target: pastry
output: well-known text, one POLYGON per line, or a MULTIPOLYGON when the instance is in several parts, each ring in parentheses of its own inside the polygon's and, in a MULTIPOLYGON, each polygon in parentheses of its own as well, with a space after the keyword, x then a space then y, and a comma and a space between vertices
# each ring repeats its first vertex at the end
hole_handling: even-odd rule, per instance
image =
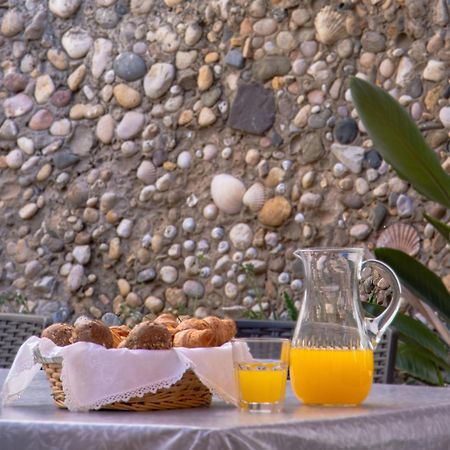
POLYGON ((193 318, 189 318, 189 319, 184 320, 177 326, 176 331, 177 332, 189 329, 203 330, 210 329, 212 328, 210 326, 205 320, 193 318))
POLYGON ((174 347, 185 347, 189 348, 204 347, 211 347, 215 346, 216 339, 213 330, 209 329, 199 330, 191 328, 179 331, 174 335, 173 342, 174 347))
POLYGON ((119 348, 138 349, 147 349, 151 350, 166 349, 170 349, 172 346, 172 335, 165 326, 147 321, 141 323, 132 329, 126 339, 120 344, 119 348))
POLYGON ((56 323, 51 325, 43 330, 41 336, 49 339, 53 341, 57 345, 61 347, 71 344, 72 333, 74 328, 68 324, 56 323))
POLYGON ((102 322, 98 320, 84 320, 74 326, 72 336, 72 342, 89 342, 101 345, 107 348, 113 348, 113 336, 108 326, 102 322))
POLYGON ((173 314, 167 313, 159 316, 155 319, 153 323, 162 325, 166 327, 172 335, 175 334, 178 323, 176 318, 173 314))
POLYGON ((124 325, 120 325, 122 326, 111 326, 110 329, 111 332, 113 337, 113 348, 117 348, 122 341, 125 340, 128 335, 130 331, 130 328, 124 325))
POLYGON ((230 319, 223 319, 222 322, 220 329, 221 333, 220 340, 223 343, 218 345, 221 345, 229 341, 236 336, 237 330, 236 324, 234 320, 230 319))
POLYGON ((215 334, 216 340, 216 345, 220 346, 232 339, 236 333, 236 326, 234 321, 229 319, 221 319, 213 316, 209 316, 203 320, 208 323, 215 334))

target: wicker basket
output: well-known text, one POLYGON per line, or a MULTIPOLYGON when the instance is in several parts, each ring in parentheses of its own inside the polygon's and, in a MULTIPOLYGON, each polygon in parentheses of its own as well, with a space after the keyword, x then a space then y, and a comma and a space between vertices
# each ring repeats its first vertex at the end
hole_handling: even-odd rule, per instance
MULTIPOLYGON (((111 410, 134 411, 143 411, 175 409, 190 408, 210 405, 212 396, 210 390, 204 385, 201 382, 192 370, 187 370, 179 381, 168 388, 161 389, 154 393, 150 393, 146 394, 142 397, 136 397, 132 398, 127 402, 117 402, 102 406, 102 409, 111 410)), ((38 357, 37 359, 43 362, 43 367, 51 386, 53 399, 57 406, 61 408, 66 408, 65 403, 65 395, 62 387, 61 376, 61 369, 62 367, 60 362, 50 362, 38 357)))

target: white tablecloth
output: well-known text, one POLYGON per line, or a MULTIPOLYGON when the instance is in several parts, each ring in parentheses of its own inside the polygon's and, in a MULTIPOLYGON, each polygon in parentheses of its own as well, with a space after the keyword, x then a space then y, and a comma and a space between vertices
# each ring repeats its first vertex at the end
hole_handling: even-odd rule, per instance
MULTIPOLYGON (((51 402, 50 391, 43 373, 39 373, 21 400, 0 410, 0 450, 7 450, 148 450, 204 450, 267 450, 271 449, 294 450, 363 449, 450 450, 450 389, 425 387, 374 385, 371 394, 364 404, 356 408, 327 408, 302 406, 288 389, 285 412, 277 414, 254 414, 244 413, 217 400, 208 408, 141 413, 110 411, 95 411, 83 413, 76 413, 58 409, 51 402)), ((8 372, 3 368, 0 372, 0 386, 8 372)))

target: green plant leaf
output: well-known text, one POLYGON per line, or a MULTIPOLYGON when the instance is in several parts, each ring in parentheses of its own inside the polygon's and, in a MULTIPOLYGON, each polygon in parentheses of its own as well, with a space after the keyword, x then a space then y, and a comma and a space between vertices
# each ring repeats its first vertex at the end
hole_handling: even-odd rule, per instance
POLYGON ((417 191, 429 199, 450 208, 450 177, 443 169, 436 154, 428 146, 420 131, 410 117, 406 110, 390 95, 377 86, 358 78, 353 78, 349 81, 353 101, 360 117, 377 150, 381 153, 384 159, 395 169, 399 176, 410 182, 417 191))
MULTIPOLYGON (((441 362, 442 367, 449 367, 449 349, 436 333, 431 330, 424 324, 418 320, 408 316, 402 313, 398 313, 392 323, 399 334, 400 339, 404 338, 412 340, 418 345, 434 354, 441 362)), ((379 305, 363 302, 364 309, 372 316, 378 315, 386 309, 379 305)))
POLYGON ((425 355, 436 364, 436 366, 443 370, 449 371, 450 369, 448 362, 435 355, 434 353, 429 351, 421 346, 417 344, 415 340, 408 336, 401 335, 401 340, 402 342, 415 347, 421 350, 421 352, 425 355))
POLYGON ((443 315, 447 321, 450 321, 450 294, 439 277, 430 270, 415 259, 402 251, 390 248, 376 248, 375 253, 376 257, 390 266, 401 280, 404 285, 415 295, 443 315))
POLYGON ((298 318, 298 312, 297 308, 296 308, 293 300, 287 292, 283 292, 285 304, 290 320, 296 321, 298 318))
POLYGON ((426 214, 424 214, 424 218, 430 223, 434 226, 434 227, 446 240, 446 241, 450 243, 450 226, 444 223, 433 217, 426 214))
POLYGON ((434 361, 429 357, 428 353, 419 347, 412 344, 411 343, 399 342, 397 351, 396 364, 398 369, 411 375, 414 377, 433 385, 442 385, 443 383, 442 374, 434 361))

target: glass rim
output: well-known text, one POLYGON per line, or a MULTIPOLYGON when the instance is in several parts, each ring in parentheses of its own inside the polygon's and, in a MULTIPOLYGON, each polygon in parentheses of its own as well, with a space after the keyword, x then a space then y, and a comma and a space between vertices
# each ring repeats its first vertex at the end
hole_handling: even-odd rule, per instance
POLYGON ((268 337, 242 337, 240 338, 235 338, 231 339, 230 343, 237 342, 252 342, 250 341, 257 342, 276 342, 281 343, 286 342, 291 343, 291 339, 286 338, 268 337))
POLYGON ((346 253, 355 252, 364 252, 364 248, 362 247, 312 247, 310 248, 298 249, 294 251, 294 254, 302 252, 306 253, 321 252, 348 252, 346 253))

